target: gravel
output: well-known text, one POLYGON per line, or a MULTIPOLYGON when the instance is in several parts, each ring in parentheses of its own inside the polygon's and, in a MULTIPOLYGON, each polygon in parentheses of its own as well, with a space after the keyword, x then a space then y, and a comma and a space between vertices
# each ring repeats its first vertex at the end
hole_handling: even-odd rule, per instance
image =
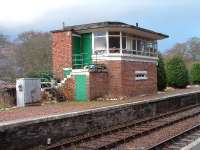
POLYGON ((162 141, 166 139, 176 135, 184 131, 185 130, 190 128, 196 125, 200 124, 200 116, 196 116, 196 117, 188 119, 165 128, 161 129, 143 137, 138 138, 127 143, 119 146, 119 147, 112 149, 115 150, 143 150, 148 147, 148 146, 153 145, 162 141))
POLYGON ((185 93, 195 91, 200 91, 200 87, 192 87, 188 89, 178 89, 168 92, 164 92, 152 95, 140 96, 129 98, 126 100, 106 101, 100 101, 80 102, 74 102, 76 101, 58 103, 56 104, 49 104, 41 106, 32 106, 21 108, 14 108, 6 110, 0 111, 0 122, 2 122, 14 120, 29 118, 33 118, 38 117, 52 115, 62 113, 80 111, 95 108, 103 107, 108 106, 130 102, 134 102, 146 100, 151 100, 165 96, 171 95, 179 93, 185 93))

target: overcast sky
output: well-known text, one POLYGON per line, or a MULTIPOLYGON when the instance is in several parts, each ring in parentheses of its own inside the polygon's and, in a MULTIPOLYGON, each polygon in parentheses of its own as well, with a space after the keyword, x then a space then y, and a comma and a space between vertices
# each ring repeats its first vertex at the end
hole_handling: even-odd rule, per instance
POLYGON ((161 32, 170 36, 170 38, 159 42, 159 49, 163 51, 172 47, 175 43, 184 41, 194 36, 200 37, 200 0, 0 0, 0 32, 8 35, 14 37, 21 32, 30 30, 43 31, 48 31, 61 28, 63 20, 66 25, 70 25, 104 21, 119 21, 135 25, 137 21, 140 27, 151 29, 158 32, 161 32))

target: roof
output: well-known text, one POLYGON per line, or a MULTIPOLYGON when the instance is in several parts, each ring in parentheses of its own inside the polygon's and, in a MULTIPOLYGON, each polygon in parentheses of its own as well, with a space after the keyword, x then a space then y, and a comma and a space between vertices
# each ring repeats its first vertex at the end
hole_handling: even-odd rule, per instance
POLYGON ((0 83, 0 89, 12 89, 16 88, 16 84, 14 83, 0 83))
POLYGON ((147 29, 132 25, 127 24, 122 22, 115 22, 108 21, 104 22, 101 22, 86 24, 70 26, 64 26, 63 29, 59 30, 50 31, 53 32, 54 34, 54 32, 71 31, 78 31, 76 32, 80 31, 93 29, 104 28, 111 28, 115 27, 116 29, 116 27, 123 28, 128 28, 133 29, 144 32, 149 33, 160 36, 163 38, 167 38, 170 36, 157 32, 147 29))

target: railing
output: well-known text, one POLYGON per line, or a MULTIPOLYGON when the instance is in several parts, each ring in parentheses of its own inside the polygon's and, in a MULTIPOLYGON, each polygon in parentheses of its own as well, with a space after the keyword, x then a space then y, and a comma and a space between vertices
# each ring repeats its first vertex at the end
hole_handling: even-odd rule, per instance
POLYGON ((144 51, 140 50, 142 51, 134 50, 122 50, 123 55, 124 54, 137 55, 144 56, 157 57, 158 56, 157 52, 149 51, 144 51))
POLYGON ((74 69, 78 69, 85 68, 83 67, 91 64, 91 55, 90 55, 87 53, 82 53, 78 54, 73 54, 72 57, 72 61, 73 67, 74 69))
MULTIPOLYGON (((111 54, 111 55, 114 54, 118 54, 124 56, 141 56, 156 57, 158 56, 157 52, 156 52, 149 50, 150 51, 142 50, 141 51, 135 50, 131 50, 123 49, 121 54, 119 49, 117 50, 113 50, 113 49, 109 51, 108 55, 111 54)), ((88 65, 92 64, 92 62, 91 55, 87 53, 82 53, 78 54, 73 54, 72 57, 73 68, 75 69, 79 69, 83 68, 88 65)), ((102 55, 107 54, 107 51, 103 50, 96 51, 93 55, 95 55, 96 56, 94 61, 97 61, 99 56, 102 55)))
MULTIPOLYGON (((108 54, 118 54, 127 55, 125 54, 130 55, 135 55, 142 56, 157 57, 158 55, 158 53, 152 50, 132 50, 122 49, 122 53, 120 53, 120 49, 109 49, 109 53, 108 54)), ((95 54, 95 55, 99 56, 97 55, 107 54, 107 52, 106 50, 97 50, 95 54)))

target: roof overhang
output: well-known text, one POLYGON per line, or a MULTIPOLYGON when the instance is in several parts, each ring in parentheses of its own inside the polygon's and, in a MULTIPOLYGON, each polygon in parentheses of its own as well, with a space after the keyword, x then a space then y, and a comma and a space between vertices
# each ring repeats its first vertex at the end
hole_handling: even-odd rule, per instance
POLYGON ((137 36, 140 37, 149 38, 147 39, 161 40, 169 37, 169 36, 164 34, 147 29, 136 26, 131 25, 120 22, 101 22, 97 23, 85 24, 82 25, 68 26, 62 28, 64 29, 51 31, 54 33, 55 32, 59 32, 72 31, 79 34, 84 33, 99 31, 120 31, 125 32, 129 34, 131 34, 137 37, 137 36))
POLYGON ((162 33, 152 32, 148 32, 136 29, 135 29, 128 27, 105 27, 101 28, 89 29, 81 30, 77 31, 80 33, 96 32, 97 31, 119 31, 134 35, 134 36, 139 37, 143 37, 149 39, 157 40, 161 40, 169 37, 168 35, 160 34, 162 33))

